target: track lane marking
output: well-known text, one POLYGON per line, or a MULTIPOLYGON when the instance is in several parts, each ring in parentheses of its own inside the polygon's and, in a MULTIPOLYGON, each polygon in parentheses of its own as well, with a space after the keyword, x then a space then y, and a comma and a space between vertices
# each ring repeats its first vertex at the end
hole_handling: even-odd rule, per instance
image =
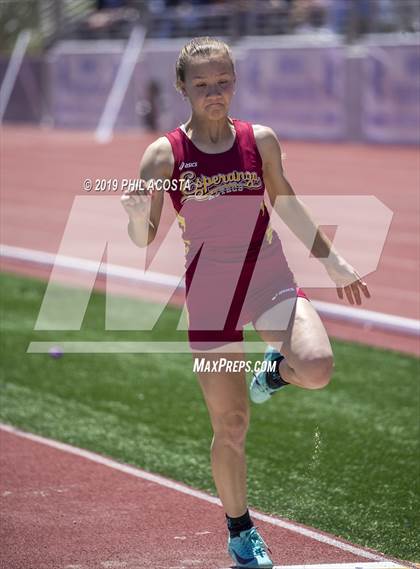
MULTIPOLYGON (((353 563, 341 563, 325 564, 303 565, 277 565, 272 568, 274 569, 408 569, 408 567, 399 564, 394 562, 365 562, 359 563, 355 562, 353 563)), ((224 569, 231 569, 231 567, 221 568, 224 569)))

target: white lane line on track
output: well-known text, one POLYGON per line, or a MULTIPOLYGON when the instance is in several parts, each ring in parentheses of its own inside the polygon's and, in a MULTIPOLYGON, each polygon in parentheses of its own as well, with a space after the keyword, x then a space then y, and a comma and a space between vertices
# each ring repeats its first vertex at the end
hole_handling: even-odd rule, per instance
MULTIPOLYGON (((367 563, 322 563, 318 565, 275 565, 272 569, 407 569, 406 567, 392 561, 371 561, 367 563)), ((226 567, 223 569, 230 569, 230 567, 226 567)))
POLYGON ((165 287, 178 287, 180 279, 176 276, 150 271, 145 271, 121 265, 102 263, 98 269, 98 263, 96 261, 75 257, 50 253, 43 251, 29 249, 0 244, 0 257, 43 265, 50 268, 54 266, 70 270, 74 270, 122 279, 128 281, 161 285, 165 287))
MULTIPOLYGON (((50 253, 42 251, 16 247, 3 244, 0 247, 0 256, 5 258, 44 265, 48 267, 57 266, 65 269, 82 271, 139 283, 145 283, 157 285, 174 290, 180 283, 180 277, 149 271, 144 271, 120 265, 103 263, 98 270, 97 262, 85 259, 50 253)), ((333 320, 352 323, 358 325, 371 326, 383 330, 415 336, 420 336, 420 320, 359 308, 321 301, 311 301, 320 315, 333 320)))
POLYGON ((354 562, 352 563, 340 563, 324 564, 304 565, 300 565, 278 566, 279 568, 284 569, 351 569, 391 569, 396 568, 403 569, 403 566, 397 563, 393 562, 354 562))
MULTIPOLYGON (((189 487, 159 475, 156 475, 132 466, 121 463, 93 452, 27 432, 22 431, 12 426, 0 423, 0 429, 11 434, 60 450, 110 468, 157 484, 170 489, 216 505, 221 506, 220 500, 203 492, 189 487)), ((392 560, 378 553, 366 550, 309 528, 252 510, 250 512, 254 518, 301 535, 325 544, 361 557, 383 562, 393 562, 392 560)))

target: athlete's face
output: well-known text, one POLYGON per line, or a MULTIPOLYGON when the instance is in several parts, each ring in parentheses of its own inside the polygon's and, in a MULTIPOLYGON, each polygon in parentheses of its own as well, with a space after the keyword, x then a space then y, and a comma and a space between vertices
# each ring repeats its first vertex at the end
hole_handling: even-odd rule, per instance
POLYGON ((188 97, 193 111, 197 114, 204 116, 212 120, 220 119, 227 115, 230 103, 234 93, 235 77, 230 59, 225 55, 219 55, 209 58, 194 57, 189 63, 186 69, 185 80, 182 84, 182 88, 184 95, 188 97))

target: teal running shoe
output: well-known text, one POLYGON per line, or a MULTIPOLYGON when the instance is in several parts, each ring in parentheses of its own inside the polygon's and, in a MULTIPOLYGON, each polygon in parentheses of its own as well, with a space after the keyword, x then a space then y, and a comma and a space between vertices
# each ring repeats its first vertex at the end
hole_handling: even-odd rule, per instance
POLYGON ((241 532, 239 536, 233 538, 229 537, 228 544, 228 551, 238 568, 259 569, 273 569, 273 563, 267 553, 268 548, 267 546, 255 527, 252 528, 241 532))
MULTIPOLYGON (((261 404, 267 401, 269 398, 288 383, 281 379, 278 373, 263 371, 261 371, 255 375, 250 385, 250 397, 253 402, 257 404, 261 404), (267 382, 268 375, 274 375, 274 381, 277 378, 279 386, 274 388, 269 386, 267 382)), ((268 362, 277 361, 280 363, 284 358, 274 347, 268 346, 265 352, 264 361, 268 362)))

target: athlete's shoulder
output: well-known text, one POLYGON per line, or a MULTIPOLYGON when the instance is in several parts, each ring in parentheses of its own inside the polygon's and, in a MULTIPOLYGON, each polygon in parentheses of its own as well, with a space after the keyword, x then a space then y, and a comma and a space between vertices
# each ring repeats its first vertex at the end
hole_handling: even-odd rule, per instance
POLYGON ((174 164, 174 160, 172 148, 170 142, 166 136, 161 136, 148 146, 145 151, 142 160, 142 166, 156 170, 163 174, 167 175, 172 172, 174 164))
POLYGON ((273 129, 267 126, 257 124, 253 124, 252 126, 258 150, 262 158, 263 162, 270 161, 279 157, 281 157, 281 153, 280 144, 277 136, 273 129))
POLYGON ((278 144, 278 138, 276 134, 272 128, 264 125, 256 124, 252 124, 254 135, 257 142, 264 144, 269 144, 275 142, 278 144))
POLYGON ((172 152, 172 148, 170 142, 166 136, 161 136, 148 146, 146 150, 157 162, 163 162, 173 159, 172 152))

